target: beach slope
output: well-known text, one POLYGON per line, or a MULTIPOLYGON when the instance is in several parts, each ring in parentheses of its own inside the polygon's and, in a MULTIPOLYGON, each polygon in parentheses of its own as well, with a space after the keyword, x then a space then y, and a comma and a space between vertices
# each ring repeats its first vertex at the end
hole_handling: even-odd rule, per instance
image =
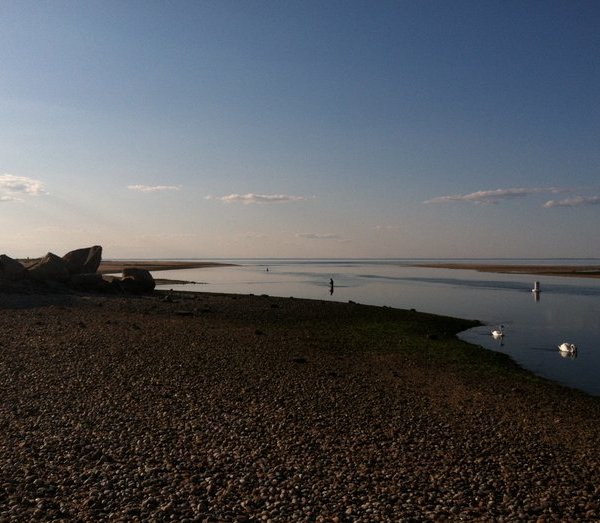
POLYGON ((459 342, 453 334, 475 323, 388 308, 260 296, 159 293, 142 297, 0 295, 0 512, 2 521, 63 520, 94 521, 104 520, 307 521, 496 520, 595 520, 599 519, 600 473, 600 401, 522 372, 505 356, 459 342))

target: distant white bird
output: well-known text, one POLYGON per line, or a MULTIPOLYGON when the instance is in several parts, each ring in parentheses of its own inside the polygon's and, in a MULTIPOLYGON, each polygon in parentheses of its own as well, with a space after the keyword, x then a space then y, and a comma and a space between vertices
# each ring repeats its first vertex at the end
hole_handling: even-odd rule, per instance
POLYGON ((558 346, 558 348, 561 353, 570 354, 574 354, 577 352, 577 348, 575 344, 566 342, 564 342, 558 346))
POLYGON ((503 338, 504 337, 504 333, 503 329, 504 327, 502 324, 499 328, 499 329, 492 330, 491 333, 492 337, 495 339, 503 338))

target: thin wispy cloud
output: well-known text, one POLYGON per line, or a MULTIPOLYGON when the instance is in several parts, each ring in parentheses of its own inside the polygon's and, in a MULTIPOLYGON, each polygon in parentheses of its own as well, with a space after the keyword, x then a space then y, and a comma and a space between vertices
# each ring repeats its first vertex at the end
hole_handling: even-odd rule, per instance
POLYGON ((196 239, 196 235, 191 233, 180 233, 170 232, 168 233, 160 233, 148 234, 140 235, 140 239, 144 241, 156 241, 161 242, 182 240, 187 241, 196 239))
POLYGON ((380 231, 393 232, 402 230, 403 229, 399 226, 395 225, 376 225, 374 228, 375 230, 380 231))
POLYGON ((237 235, 238 240, 239 239, 246 240, 259 240, 266 239, 267 235, 263 233, 255 232, 244 232, 246 233, 241 233, 237 235))
POLYGON ((341 239, 338 235, 330 233, 296 233, 296 237, 305 239, 316 240, 339 240, 341 239))
POLYGON ((171 185, 153 185, 155 186, 138 184, 136 185, 128 185, 127 187, 128 189, 140 192, 151 192, 172 191, 179 191, 181 188, 181 186, 171 185))
POLYGON ((260 204, 294 202, 299 201, 303 201, 306 199, 301 196, 288 195, 282 194, 261 194, 250 193, 246 194, 231 194, 219 197, 213 196, 207 196, 206 199, 217 200, 227 203, 260 204))
POLYGON ((578 197, 569 198, 561 200, 549 200, 542 206, 546 208, 561 207, 574 207, 596 205, 600 204, 600 196, 596 196, 588 197, 576 196, 578 197))
POLYGON ((465 202, 479 204, 496 204, 504 201, 516 199, 542 193, 557 193, 564 192, 567 190, 553 187, 546 188, 513 188, 489 190, 484 190, 462 195, 449 195, 436 197, 425 201, 426 204, 432 204, 454 202, 465 202))
POLYGON ((320 241, 331 241, 341 243, 347 243, 351 241, 342 237, 337 234, 329 233, 310 233, 307 232, 303 233, 295 233, 296 238, 298 238, 313 241, 313 240, 320 241))
POLYGON ((45 193, 44 186, 41 181, 26 177, 9 174, 5 173, 5 174, 0 175, 0 201, 20 201, 22 196, 36 196, 45 193))

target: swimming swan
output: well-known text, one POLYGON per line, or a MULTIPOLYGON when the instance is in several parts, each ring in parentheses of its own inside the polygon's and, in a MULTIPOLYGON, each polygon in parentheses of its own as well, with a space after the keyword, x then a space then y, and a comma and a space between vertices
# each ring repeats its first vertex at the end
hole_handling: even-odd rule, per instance
POLYGON ((570 354, 574 354, 577 352, 577 348, 575 344, 566 342, 563 342, 562 344, 558 346, 559 351, 562 353, 570 354))
POLYGON ((492 329, 491 334, 494 339, 496 339, 504 337, 503 325, 501 325, 499 329, 500 330, 493 330, 492 329))

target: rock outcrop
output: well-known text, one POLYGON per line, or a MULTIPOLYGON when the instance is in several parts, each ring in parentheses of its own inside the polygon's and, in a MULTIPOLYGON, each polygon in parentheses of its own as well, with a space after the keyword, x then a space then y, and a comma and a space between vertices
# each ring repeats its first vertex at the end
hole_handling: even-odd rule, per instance
POLYGON ((86 273, 82 274, 76 274, 71 277, 68 283, 70 288, 83 291, 114 292, 115 288, 110 281, 103 278, 102 274, 98 273, 86 273))
POLYGON ((148 270, 139 268, 124 268, 122 272, 122 278, 119 283, 122 289, 127 292, 140 293, 152 292, 155 287, 155 281, 151 274, 148 270))
POLYGON ((66 264, 68 270, 70 275, 85 274, 92 274, 97 272, 102 258, 102 247, 97 245, 91 247, 74 250, 69 252, 62 257, 66 264))
POLYGON ((112 293, 126 292, 139 294, 144 293, 151 293, 155 287, 154 279, 149 271, 141 268, 133 267, 123 269, 122 277, 103 276, 98 270, 102 259, 102 246, 95 246, 73 250, 60 257, 50 252, 28 267, 4 254, 0 255, 0 291, 5 292, 24 292, 28 293, 43 292, 70 292, 74 291, 112 293))
POLYGON ((38 281, 50 281, 66 283, 70 278, 70 274, 66 262, 60 257, 50 252, 49 251, 42 259, 27 270, 28 277, 38 281))

